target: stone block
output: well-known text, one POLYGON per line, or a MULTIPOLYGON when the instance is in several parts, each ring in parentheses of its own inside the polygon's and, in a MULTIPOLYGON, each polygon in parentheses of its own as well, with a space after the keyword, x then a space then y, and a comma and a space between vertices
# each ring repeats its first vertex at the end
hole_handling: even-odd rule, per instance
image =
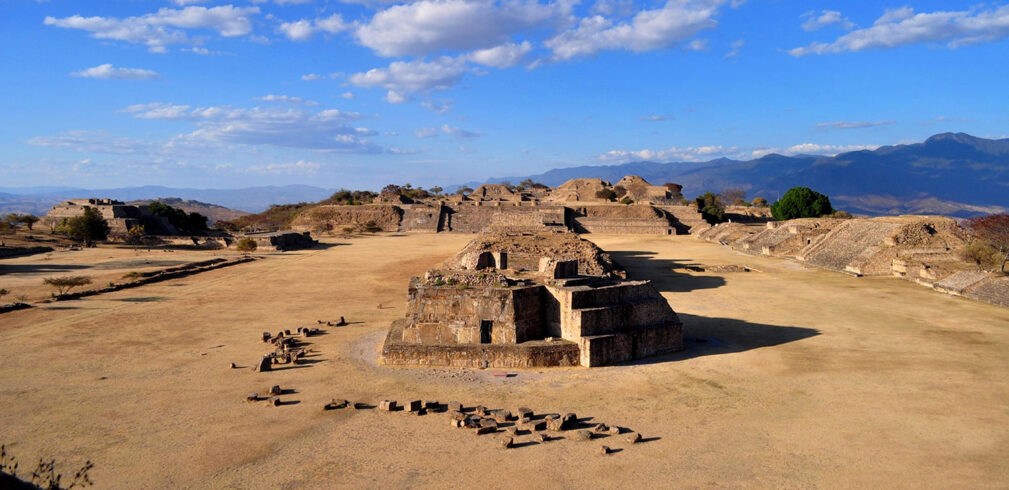
POLYGON ((494 420, 489 418, 484 418, 486 419, 481 419, 479 422, 479 426, 482 427, 489 427, 498 428, 498 424, 499 423, 494 420))
POLYGON ((520 419, 529 418, 533 418, 534 414, 533 410, 526 407, 519 407, 516 411, 520 419))
POLYGON ((379 409, 385 411, 394 411, 397 407, 396 402, 392 400, 382 400, 379 404, 379 409))
POLYGON ((474 430, 475 435, 482 435, 496 432, 498 428, 494 427, 479 427, 474 430))
POLYGON ((513 437, 507 436, 500 439, 499 444, 501 448, 506 449, 512 448, 514 445, 514 441, 513 437))
POLYGON ((281 395, 282 391, 279 385, 274 385, 269 389, 269 394, 273 396, 281 395))
POLYGON ((405 409, 411 412, 417 412, 423 408, 423 402, 420 400, 411 400, 405 405, 405 409))
POLYGON ((574 434, 574 439, 580 441, 584 441, 591 440, 593 436, 591 431, 587 430, 577 430, 574 434))
POLYGON ((519 424, 519 427, 524 430, 535 431, 539 431, 547 429, 547 420, 530 420, 526 422, 519 424))
POLYGON ((463 411, 464 407, 463 406, 460 402, 456 401, 450 401, 447 406, 449 411, 457 411, 459 412, 463 411))
POLYGON ((637 432, 634 432, 627 434, 626 438, 627 442, 632 444, 640 442, 642 440, 642 436, 638 433, 637 432))
POLYGON ((603 445, 602 447, 601 445, 597 452, 598 455, 607 455, 611 453, 611 449, 607 446, 603 445))

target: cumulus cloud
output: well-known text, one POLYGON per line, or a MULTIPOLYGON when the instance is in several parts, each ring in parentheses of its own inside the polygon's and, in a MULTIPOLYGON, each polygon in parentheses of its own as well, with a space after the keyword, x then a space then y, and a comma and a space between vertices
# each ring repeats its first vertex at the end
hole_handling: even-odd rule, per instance
POLYGON ((645 116, 638 117, 640 121, 653 122, 665 121, 673 118, 669 116, 663 115, 649 115, 645 116))
POLYGON ((304 99, 300 97, 283 95, 270 94, 262 97, 255 97, 254 100, 269 102, 278 102, 293 105, 318 106, 320 104, 315 101, 304 99))
POLYGON ((88 31, 94 39, 114 40, 146 45, 151 52, 166 52, 168 45, 190 43, 185 29, 202 29, 216 31, 220 36, 229 37, 248 35, 252 29, 250 17, 259 13, 259 7, 236 7, 229 5, 216 7, 188 6, 181 9, 161 8, 155 13, 138 16, 122 18, 97 16, 85 17, 78 15, 62 18, 47 16, 44 20, 44 25, 88 31))
POLYGON ((663 8, 648 10, 643 10, 634 15, 629 21, 616 23, 610 19, 597 15, 581 19, 576 26, 547 40, 544 45, 553 51, 553 60, 567 60, 578 57, 594 55, 605 50, 625 50, 640 52, 664 48, 694 36, 703 29, 714 27, 718 23, 713 19, 724 0, 668 0, 663 8))
POLYGON ((815 128, 819 130, 857 129, 872 127, 885 126, 895 124, 895 121, 835 121, 831 122, 819 123, 815 125, 815 128))
POLYGON ((928 42, 945 43, 950 48, 978 43, 999 41, 1009 36, 1009 5, 993 8, 977 7, 960 11, 939 11, 928 13, 916 13, 909 7, 886 11, 871 27, 854 30, 829 43, 817 42, 790 50, 788 54, 797 57, 813 54, 819 55, 859 51, 869 49, 883 49, 928 42))
POLYGON ((695 39, 686 44, 685 49, 692 51, 708 51, 708 40, 704 39, 695 39))
POLYGON ((725 54, 724 59, 731 59, 736 58, 741 50, 745 44, 745 40, 738 40, 731 43, 730 47, 730 51, 725 54))
POLYGON ((472 52, 467 57, 470 61, 487 66, 498 68, 507 68, 519 64, 532 49, 532 43, 525 41, 520 44, 511 43, 472 52))
POLYGON ((284 22, 277 28, 289 39, 295 41, 307 41, 311 39, 316 32, 325 32, 334 34, 348 30, 351 26, 343 21, 341 14, 334 14, 326 18, 318 18, 313 20, 303 19, 292 22, 284 22))
POLYGON ((855 27, 853 23, 845 17, 843 17, 839 11, 822 10, 818 13, 815 11, 810 11, 805 13, 800 17, 806 19, 801 26, 802 29, 808 31, 814 31, 830 25, 838 25, 845 29, 851 29, 855 27))
POLYGON ((454 99, 447 99, 427 100, 421 103, 421 105, 426 108, 437 114, 446 114, 452 111, 454 104, 454 99))
POLYGON ((641 160, 654 161, 703 161, 733 154, 739 152, 737 147, 725 147, 716 145, 714 146, 682 147, 675 146, 661 150, 654 150, 646 149, 633 151, 629 150, 611 150, 599 156, 601 160, 612 162, 625 162, 641 160))
POLYGON ((432 138, 438 136, 439 132, 438 128, 432 127, 424 127, 414 131, 414 135, 419 138, 432 138))
POLYGON ((427 94, 437 90, 446 90, 459 82, 464 74, 468 69, 464 60, 460 57, 441 57, 431 61, 416 60, 412 61, 397 61, 384 68, 375 68, 363 73, 357 73, 350 76, 349 80, 352 85, 367 88, 381 88, 388 91, 386 98, 391 103, 401 103, 407 99, 406 94, 415 93, 427 94))
POLYGON ((326 78, 324 75, 314 74, 316 73, 312 73, 310 74, 306 74, 301 76, 301 80, 306 81, 313 81, 322 80, 326 78))
POLYGON ((109 79, 122 80, 156 80, 161 78, 160 74, 154 71, 144 69, 115 67, 111 64, 103 64, 97 66, 71 73, 72 76, 87 78, 109 79))
POLYGON ((341 98, 348 99, 354 99, 356 95, 352 92, 348 92, 341 93, 340 96, 341 98))
POLYGON ((321 167, 320 164, 303 160, 297 160, 299 161, 287 163, 272 163, 265 165, 254 165, 247 167, 246 171, 255 174, 283 174, 287 175, 302 174, 313 174, 321 167))
POLYGON ((371 49, 381 56, 390 57, 411 55, 422 56, 449 50, 464 51, 485 49, 504 44, 516 33, 539 26, 570 8, 566 2, 541 4, 534 0, 513 0, 498 3, 491 1, 453 0, 422 0, 412 3, 390 7, 375 14, 369 22, 360 26, 356 33, 359 43, 371 49))

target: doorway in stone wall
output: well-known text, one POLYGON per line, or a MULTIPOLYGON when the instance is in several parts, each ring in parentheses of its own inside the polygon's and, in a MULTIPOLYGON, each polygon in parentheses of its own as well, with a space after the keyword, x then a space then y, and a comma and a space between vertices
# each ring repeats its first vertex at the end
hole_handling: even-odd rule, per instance
POLYGON ((493 322, 492 320, 481 320, 480 329, 480 342, 483 344, 489 344, 492 342, 493 322))

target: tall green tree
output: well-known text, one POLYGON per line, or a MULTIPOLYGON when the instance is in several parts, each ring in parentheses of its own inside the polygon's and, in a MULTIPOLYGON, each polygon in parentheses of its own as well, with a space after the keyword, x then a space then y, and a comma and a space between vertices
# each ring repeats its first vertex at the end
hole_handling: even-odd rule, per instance
POLYGON ((778 221, 801 218, 814 218, 831 214, 833 210, 829 198, 825 195, 806 187, 793 187, 784 194, 781 199, 771 205, 772 216, 778 221))
POLYGON ((698 212, 700 212, 704 220, 710 224, 716 224, 724 221, 724 205, 720 200, 719 196, 709 191, 695 199, 698 212))

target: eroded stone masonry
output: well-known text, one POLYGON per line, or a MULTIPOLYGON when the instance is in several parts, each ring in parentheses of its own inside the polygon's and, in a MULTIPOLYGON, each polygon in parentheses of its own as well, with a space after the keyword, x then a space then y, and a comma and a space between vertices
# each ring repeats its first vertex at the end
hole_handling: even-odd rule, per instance
POLYGON ((407 317, 392 324, 383 348, 383 362, 395 365, 481 367, 600 366, 676 351, 682 348, 682 322, 650 281, 629 281, 621 267, 596 246, 559 226, 523 227, 492 226, 448 262, 409 282, 407 317))

